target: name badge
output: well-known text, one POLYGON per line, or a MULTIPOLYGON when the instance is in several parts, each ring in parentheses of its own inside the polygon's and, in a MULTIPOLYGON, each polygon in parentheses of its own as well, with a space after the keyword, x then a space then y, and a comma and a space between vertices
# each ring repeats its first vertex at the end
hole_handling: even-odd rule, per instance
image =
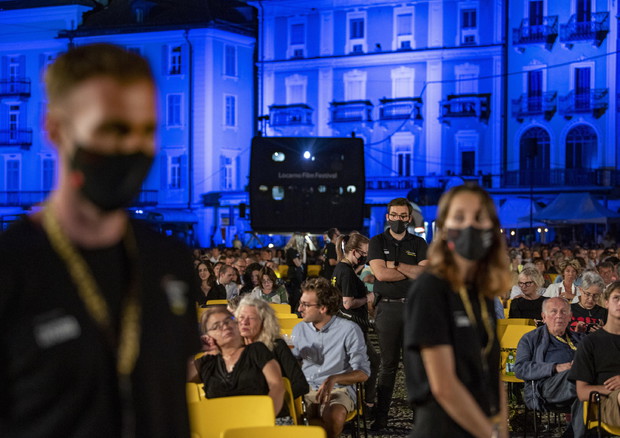
POLYGON ((471 322, 468 317, 465 313, 461 311, 456 311, 458 312, 454 312, 454 319, 456 327, 461 328, 465 327, 469 327, 471 326, 471 322))
POLYGON ((81 328, 76 318, 72 315, 64 315, 60 316, 57 316, 38 323, 35 323, 34 332, 35 341, 40 348, 49 348, 67 341, 78 338, 81 334, 81 328))

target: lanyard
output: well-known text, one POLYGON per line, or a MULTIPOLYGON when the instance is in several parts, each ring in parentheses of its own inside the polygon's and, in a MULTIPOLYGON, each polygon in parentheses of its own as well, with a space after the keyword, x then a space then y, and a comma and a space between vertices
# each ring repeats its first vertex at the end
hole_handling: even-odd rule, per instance
MULTIPOLYGON (((482 324, 487 336, 487 345, 482 349, 483 363, 486 363, 486 359, 488 356, 492 347, 493 342, 495 338, 495 334, 489 320, 488 306, 483 295, 479 293, 478 298, 480 305, 482 324)), ((464 306, 468 318, 473 326, 478 326, 473 310, 472 305, 465 287, 463 285, 459 290, 459 295, 464 306)))
POLYGON ((131 436, 135 434, 135 415, 132 398, 131 380, 130 376, 135 366, 139 354, 141 329, 141 305, 139 297, 141 288, 137 246, 131 225, 127 223, 127 230, 123 238, 124 246, 130 260, 131 270, 130 283, 127 294, 124 298, 121 312, 120 331, 117 337, 111 321, 110 311, 106 301, 90 269, 85 260, 63 232, 57 219, 51 210, 51 206, 47 205, 43 210, 43 226, 52 247, 64 263, 76 287, 79 297, 82 301, 89 315, 95 322, 104 335, 111 349, 116 351, 116 370, 118 378, 119 392, 121 398, 123 419, 123 436, 131 436))
POLYGON ((566 339, 556 335, 553 336, 559 341, 569 346, 571 350, 576 351, 577 348, 576 347, 572 342, 569 336, 565 335, 566 337, 566 339))

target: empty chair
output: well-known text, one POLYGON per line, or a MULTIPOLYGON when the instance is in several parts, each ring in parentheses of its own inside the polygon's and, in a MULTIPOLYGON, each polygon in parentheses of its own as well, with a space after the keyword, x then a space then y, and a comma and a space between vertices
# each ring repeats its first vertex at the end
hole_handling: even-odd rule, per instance
POLYGON ((321 427, 315 426, 264 426, 262 427, 250 427, 229 429, 223 432, 220 436, 220 438, 299 438, 326 438, 326 433, 321 427))
POLYGON ((277 314, 291 314, 291 308, 290 304, 282 303, 269 303, 276 313, 277 314))

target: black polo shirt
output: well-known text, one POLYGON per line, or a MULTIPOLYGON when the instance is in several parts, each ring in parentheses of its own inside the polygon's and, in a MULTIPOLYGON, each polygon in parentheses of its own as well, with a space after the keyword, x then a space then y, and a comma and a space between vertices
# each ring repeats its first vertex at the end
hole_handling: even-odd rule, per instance
MULTIPOLYGON (((426 259, 427 245, 426 241, 420 237, 407 232, 401 241, 397 240, 393 237, 388 229, 383 233, 375 236, 370 240, 368 254, 368 261, 379 259, 386 261, 396 261, 410 265, 416 265, 420 262, 426 259)), ((403 280, 392 282, 375 281, 373 292, 378 294, 385 298, 389 298, 396 299, 405 298, 409 289, 415 280, 407 279, 403 280)))

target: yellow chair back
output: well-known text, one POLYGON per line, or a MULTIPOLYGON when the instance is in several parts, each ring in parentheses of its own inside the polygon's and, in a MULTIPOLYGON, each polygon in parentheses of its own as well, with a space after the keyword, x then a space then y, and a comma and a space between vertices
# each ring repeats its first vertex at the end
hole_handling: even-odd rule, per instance
POLYGON ((228 305, 228 301, 225 299, 219 299, 217 300, 210 300, 206 302, 207 307, 208 306, 219 305, 228 305))
POLYGON ((203 399, 197 402, 188 402, 188 408, 192 438, 220 438, 222 432, 230 428, 236 427, 269 426, 275 425, 275 414, 272 399, 266 396, 235 396, 210 399, 203 399))
POLYGON ((524 381, 515 377, 516 376, 506 374, 506 362, 511 351, 516 359, 516 350, 519 341, 524 334, 535 329, 535 327, 529 325, 511 324, 507 326, 503 335, 500 339, 501 353, 501 358, 500 379, 506 382, 522 382, 524 381))
POLYGON ((276 315, 283 314, 291 314, 291 307, 289 304, 283 303, 269 303, 269 304, 273 309, 275 311, 276 315))
POLYGON ((292 437, 299 438, 326 438, 326 434, 324 429, 318 426, 273 426, 269 427, 252 427, 228 429, 221 434, 219 438, 288 438, 292 437))
MULTIPOLYGON (((591 405, 585 400, 583 408, 584 423, 586 428, 586 430, 591 429, 598 427, 599 422, 598 419, 598 415, 596 407, 596 404, 591 405)), ((600 425, 602 429, 611 434, 615 436, 620 436, 620 426, 613 426, 603 422, 601 422, 600 425)))
POLYGON ((301 318, 288 318, 284 319, 279 319, 278 321, 280 325, 281 333, 284 331, 292 330, 296 325, 303 321, 301 318))
POLYGON ((503 336, 507 326, 512 325, 526 325, 535 326, 535 321, 530 319, 520 318, 508 318, 504 319, 497 319, 497 337, 501 340, 503 336))
POLYGON ((295 404, 294 397, 291 384, 289 379, 285 377, 282 378, 285 391, 284 398, 284 403, 287 407, 289 413, 295 425, 299 424, 298 421, 295 408, 295 404))
POLYGON ((307 268, 307 277, 318 277, 320 273, 321 269, 321 266, 319 265, 308 265, 307 268))
POLYGON ((291 313, 285 314, 287 313, 277 313, 276 315, 277 319, 297 319, 299 318, 297 314, 291 313))
POLYGON ((278 268, 278 273, 280 274, 279 278, 287 278, 288 270, 288 265, 279 265, 278 268))

